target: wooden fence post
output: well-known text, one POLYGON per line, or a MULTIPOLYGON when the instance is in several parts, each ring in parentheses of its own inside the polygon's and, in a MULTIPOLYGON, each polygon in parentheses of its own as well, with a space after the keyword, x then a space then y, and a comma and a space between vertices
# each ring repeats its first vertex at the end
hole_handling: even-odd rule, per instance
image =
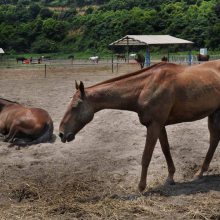
POLYGON ((45 63, 45 73, 44 77, 46 78, 47 74, 47 67, 45 63))

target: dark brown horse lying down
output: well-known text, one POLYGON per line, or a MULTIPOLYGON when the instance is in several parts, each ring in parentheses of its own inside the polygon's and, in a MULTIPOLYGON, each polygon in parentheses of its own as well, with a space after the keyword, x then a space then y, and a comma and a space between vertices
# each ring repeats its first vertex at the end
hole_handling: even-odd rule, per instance
POLYGON ((207 171, 212 158, 220 139, 220 60, 216 60, 193 66, 184 66, 163 62, 130 74, 111 79, 87 88, 85 88, 82 82, 76 85, 77 90, 72 99, 60 124, 60 137, 63 142, 72 141, 77 133, 88 123, 92 120, 95 113, 103 109, 117 109, 134 111, 138 114, 141 124, 147 127, 147 134, 146 143, 142 159, 142 169, 139 190, 142 191, 146 188, 146 180, 148 168, 156 142, 159 139, 168 167, 168 174, 167 183, 174 183, 173 177, 175 172, 175 167, 170 152, 170 148, 167 137, 165 126, 173 124, 201 119, 208 116, 208 126, 210 134, 210 143, 208 151, 200 170, 196 173, 196 177, 201 177, 205 171, 207 171))
POLYGON ((45 110, 37 108, 29 108, 22 105, 21 104, 4 99, 0 98, 0 132, 4 137, 4 141, 12 143, 12 145, 24 146, 47 142, 51 141, 53 133, 53 123, 51 118, 45 110))

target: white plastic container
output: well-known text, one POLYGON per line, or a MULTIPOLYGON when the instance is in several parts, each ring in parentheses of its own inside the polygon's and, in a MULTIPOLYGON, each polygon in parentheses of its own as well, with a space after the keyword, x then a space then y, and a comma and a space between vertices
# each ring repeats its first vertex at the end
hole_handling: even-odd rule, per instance
POLYGON ((200 48, 200 54, 203 55, 207 55, 207 48, 200 48))

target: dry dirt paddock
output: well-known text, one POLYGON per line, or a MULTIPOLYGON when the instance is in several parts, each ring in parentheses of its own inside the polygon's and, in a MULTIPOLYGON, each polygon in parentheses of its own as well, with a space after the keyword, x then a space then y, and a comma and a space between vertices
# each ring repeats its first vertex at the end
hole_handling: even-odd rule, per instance
MULTIPOLYGON (((74 142, 63 144, 58 137, 54 143, 40 144, 19 150, 8 148, 8 143, 0 142, 0 219, 77 219, 220 219, 220 147, 218 147, 206 177, 198 181, 193 181, 193 176, 203 160, 208 148, 208 142, 209 136, 207 126, 207 119, 194 122, 175 125, 167 128, 169 140, 171 145, 171 151, 177 170, 175 175, 176 185, 172 186, 163 186, 164 181, 167 175, 166 163, 159 144, 156 146, 149 169, 147 190, 144 195, 140 195, 137 190, 141 167, 141 157, 145 142, 146 130, 139 122, 136 114, 131 112, 112 110, 103 110, 95 115, 94 120, 83 129, 76 137, 74 142)), ((37 68, 0 68, 0 96, 12 100, 17 101, 26 105, 44 108, 49 112, 54 121, 55 129, 54 133, 57 136, 59 123, 74 91, 74 79, 83 80, 87 86, 120 74, 111 74, 110 66, 94 65, 95 66, 53 67, 49 67, 46 80, 44 76, 44 70, 37 68)), ((139 68, 135 65, 119 67, 119 73, 126 73, 139 68)))

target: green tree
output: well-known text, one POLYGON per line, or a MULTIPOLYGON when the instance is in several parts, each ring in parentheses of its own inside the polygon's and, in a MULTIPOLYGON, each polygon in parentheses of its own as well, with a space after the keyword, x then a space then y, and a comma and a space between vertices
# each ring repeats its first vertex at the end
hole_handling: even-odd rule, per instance
POLYGON ((35 19, 39 13, 41 9, 41 7, 37 4, 33 4, 31 5, 30 6, 28 10, 30 15, 31 20, 32 19, 35 19))
POLYGON ((58 51, 58 47, 56 42, 52 40, 48 39, 44 37, 41 37, 37 38, 37 40, 33 42, 31 46, 32 48, 32 52, 37 53, 51 53, 56 52, 58 51))
POLYGON ((45 7, 41 8, 41 9, 39 14, 42 19, 52 18, 51 17, 53 16, 53 12, 47 8, 45 7))
POLYGON ((57 41, 63 40, 67 32, 67 24, 66 22, 54 20, 53 18, 49 18, 43 22, 42 30, 45 35, 48 39, 51 39, 57 41))

